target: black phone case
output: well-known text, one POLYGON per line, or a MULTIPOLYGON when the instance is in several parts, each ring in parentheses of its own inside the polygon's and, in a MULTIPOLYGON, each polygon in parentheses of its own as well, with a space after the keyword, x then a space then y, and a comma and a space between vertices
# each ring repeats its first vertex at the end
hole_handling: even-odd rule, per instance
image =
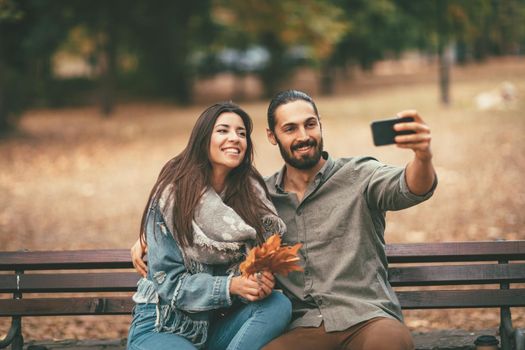
POLYGON ((414 120, 412 117, 404 117, 402 118, 395 118, 375 121, 371 123, 372 132, 374 145, 378 146, 391 144, 395 144, 394 138, 398 135, 403 135, 415 133, 412 131, 403 131, 397 132, 392 128, 396 123, 411 122, 414 120))

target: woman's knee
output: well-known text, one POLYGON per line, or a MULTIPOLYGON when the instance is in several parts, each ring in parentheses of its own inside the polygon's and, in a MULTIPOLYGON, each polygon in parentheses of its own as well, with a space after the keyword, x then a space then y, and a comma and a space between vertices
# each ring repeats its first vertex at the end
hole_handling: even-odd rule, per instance
POLYGON ((292 310, 292 305, 290 299, 281 292, 273 291, 272 294, 262 301, 264 303, 264 307, 268 308, 270 313, 274 316, 276 321, 281 319, 286 325, 290 322, 292 310))
POLYGON ((287 297, 281 292, 277 291, 273 291, 265 300, 268 300, 274 308, 278 308, 287 311, 291 312, 292 305, 290 299, 287 297))

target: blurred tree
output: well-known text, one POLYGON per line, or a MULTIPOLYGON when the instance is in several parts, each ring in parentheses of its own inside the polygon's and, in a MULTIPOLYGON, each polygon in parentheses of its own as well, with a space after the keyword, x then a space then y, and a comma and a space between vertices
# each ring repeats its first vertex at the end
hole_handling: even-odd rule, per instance
MULTIPOLYGON (((134 1, 116 0, 109 1, 57 0, 50 2, 39 0, 0 0, 0 131, 9 128, 18 112, 31 105, 57 105, 68 103, 79 89, 96 87, 103 113, 109 114, 113 109, 117 91, 142 96, 163 96, 184 104, 191 101, 192 84, 197 72, 211 74, 226 67, 216 58, 226 52, 237 50, 237 61, 229 69, 240 76, 249 71, 259 75, 266 95, 270 96, 282 85, 297 66, 306 62, 321 69, 321 92, 331 92, 337 70, 350 64, 358 64, 365 69, 371 68, 374 62, 386 56, 396 56, 407 48, 415 47, 438 53, 441 99, 446 104, 449 100, 450 49, 455 45, 458 61, 465 62, 472 58, 482 59, 488 55, 521 53, 525 44, 525 0, 432 0, 422 1, 400 0, 304 0, 299 4, 293 0, 202 0, 189 2, 181 0, 134 1), (70 79, 59 79, 53 75, 53 60, 58 49, 63 49, 68 38, 78 30, 85 34, 80 43, 88 41, 94 45, 83 56, 92 63, 94 75, 82 78, 83 82, 71 88, 70 79), (124 61, 133 62, 124 69, 124 61)), ((237 85, 236 96, 242 96, 242 85, 237 85)))
MULTIPOLYGON (((67 80, 54 78, 52 65, 54 55, 74 28, 82 28, 87 39, 95 43, 87 58, 96 69, 95 79, 102 112, 107 115, 113 110, 119 74, 119 58, 124 55, 137 57, 136 69, 126 80, 132 84, 124 86, 128 90, 134 90, 152 96, 166 96, 182 103, 190 103, 193 78, 193 70, 189 61, 190 53, 203 42, 209 43, 214 33, 209 30, 210 0, 202 0, 193 2, 160 0, 153 3, 145 0, 132 2, 121 0, 104 1, 60 0, 49 2, 38 0, 0 0, 0 130, 7 129, 15 115, 31 104, 66 104, 69 96, 62 96, 67 80)), ((70 96, 76 92, 70 89, 65 92, 70 96)))
POLYGON ((436 51, 439 63, 438 68, 439 75, 440 99, 442 103, 446 105, 450 103, 450 69, 452 57, 451 46, 454 40, 460 39, 465 40, 467 31, 470 25, 470 21, 469 10, 476 7, 475 1, 461 0, 443 0, 421 1, 417 2, 406 0, 396 0, 397 4, 416 20, 414 28, 420 35, 424 36, 420 42, 428 48, 432 48, 436 51))
POLYGON ((58 0, 50 3, 36 0, 15 1, 11 0, 0 0, 0 131, 5 131, 13 128, 16 115, 34 101, 45 96, 51 79, 51 56, 68 31, 63 28, 70 17, 68 11, 63 8, 63 2, 58 0))
POLYGON ((350 65, 357 64, 365 70, 371 69, 374 63, 388 55, 398 56, 403 49, 413 46, 416 40, 414 33, 414 20, 397 6, 392 0, 378 0, 374 1, 358 0, 332 0, 333 4, 343 9, 349 25, 349 29, 337 44, 335 50, 322 64, 322 73, 321 90, 325 93, 332 93, 336 69, 350 65))
POLYGON ((266 65, 258 72, 264 87, 266 97, 272 96, 293 70, 293 66, 289 64, 288 50, 298 46, 306 46, 310 51, 310 55, 314 61, 319 61, 329 56, 335 44, 346 30, 347 24, 343 17, 340 9, 329 2, 321 0, 305 0, 299 4, 293 0, 273 0, 269 1, 247 0, 219 0, 216 4, 215 17, 218 22, 235 33, 234 37, 240 38, 239 42, 243 44, 246 40, 255 45, 259 45, 269 50, 269 59, 266 65))
POLYGON ((194 68, 191 62, 191 53, 215 36, 209 29, 211 25, 210 13, 211 5, 210 0, 189 1, 181 0, 159 0, 154 2, 148 1, 133 2, 133 6, 129 5, 131 11, 130 15, 133 20, 131 28, 132 38, 130 47, 138 58, 138 66, 136 75, 143 87, 151 93, 172 98, 176 101, 183 104, 191 102, 192 85, 195 74, 194 68))
POLYGON ((94 51, 90 53, 92 64, 98 68, 98 93, 100 106, 102 114, 107 116, 113 112, 115 100, 118 70, 117 62, 119 45, 122 45, 121 41, 130 40, 131 36, 129 32, 130 24, 130 2, 123 0, 114 0, 110 1, 98 0, 93 0, 88 2, 79 0, 69 2, 70 9, 75 15, 75 24, 84 28, 95 43, 94 47, 94 51))
POLYGON ((19 28, 23 15, 21 9, 15 5, 14 1, 1 1, 0 4, 0 134, 12 128, 14 115, 20 108, 21 98, 16 95, 22 95, 19 74, 19 67, 17 67, 17 60, 15 56, 20 54, 13 55, 13 49, 16 42, 12 36, 19 28), (11 52, 11 55, 7 56, 7 52, 11 52))
POLYGON ((521 0, 493 0, 484 2, 485 11, 475 19, 476 27, 482 29, 475 32, 475 43, 479 45, 475 48, 474 57, 480 59, 487 57, 490 54, 495 55, 522 54, 525 43, 525 1, 521 0))
POLYGON ((128 15, 129 3, 123 0, 114 0, 110 1, 96 0, 87 2, 80 0, 69 0, 64 6, 71 15, 72 19, 66 29, 69 34, 73 30, 82 29, 84 36, 69 44, 83 46, 87 40, 92 42, 89 52, 83 52, 89 57, 85 57, 97 71, 97 93, 101 111, 103 115, 110 115, 114 109, 117 79, 117 52, 120 41, 131 37, 126 35, 129 31, 128 15))
POLYGON ((488 55, 517 54, 525 42, 525 1, 521 0, 441 0, 423 1, 395 0, 396 4, 415 19, 414 28, 420 37, 419 42, 424 48, 436 50, 439 60, 440 100, 445 104, 450 103, 449 89, 450 81, 451 49, 456 45, 456 55, 459 62, 464 64, 471 57, 478 59, 485 59, 488 55))

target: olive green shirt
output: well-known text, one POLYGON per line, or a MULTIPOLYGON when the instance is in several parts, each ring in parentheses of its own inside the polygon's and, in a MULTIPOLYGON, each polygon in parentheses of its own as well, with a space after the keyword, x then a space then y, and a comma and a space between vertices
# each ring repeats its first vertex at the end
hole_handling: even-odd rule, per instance
POLYGON ((401 309, 397 298, 388 281, 384 234, 385 226, 385 211, 390 210, 400 210, 417 204, 429 198, 437 184, 437 179, 428 195, 419 196, 410 192, 406 183, 404 168, 385 165, 370 157, 333 159, 325 151, 322 156, 327 160, 307 189, 303 200, 299 202, 296 194, 285 192, 282 185, 285 168, 265 180, 271 197, 279 214, 288 227, 282 241, 287 244, 303 243, 300 254, 304 272, 292 272, 286 277, 278 276, 278 280, 293 303, 293 316, 290 328, 301 327, 319 327, 322 321, 327 332, 343 330, 363 321, 380 316, 402 320, 401 309))

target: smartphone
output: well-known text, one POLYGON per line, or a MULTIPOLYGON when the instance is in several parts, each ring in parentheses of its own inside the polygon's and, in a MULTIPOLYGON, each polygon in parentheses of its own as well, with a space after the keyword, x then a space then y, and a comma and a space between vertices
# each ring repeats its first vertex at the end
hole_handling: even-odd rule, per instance
POLYGON ((412 122, 415 119, 411 117, 404 117, 402 118, 395 118, 373 121, 371 124, 371 128, 373 137, 374 145, 377 146, 386 145, 395 143, 394 139, 396 135, 401 135, 412 134, 416 132, 410 130, 398 131, 400 132, 394 130, 394 125, 398 123, 412 122))

